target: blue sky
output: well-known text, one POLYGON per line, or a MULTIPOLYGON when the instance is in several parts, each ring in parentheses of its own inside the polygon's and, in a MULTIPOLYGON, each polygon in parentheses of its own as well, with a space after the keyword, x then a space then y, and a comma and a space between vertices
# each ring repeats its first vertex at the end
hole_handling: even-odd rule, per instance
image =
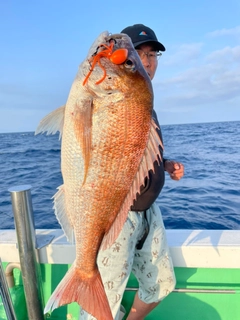
POLYGON ((66 102, 70 88, 79 65, 85 58, 92 43, 101 32, 106 30, 112 33, 119 33, 124 27, 137 23, 142 23, 152 28, 167 49, 159 61, 159 66, 153 82, 155 94, 155 107, 160 124, 170 124, 240 120, 240 0, 210 0, 195 1, 191 0, 173 1, 108 1, 71 1, 41 0, 43 1, 9 0, 0 2, 0 37, 1 41, 0 60, 0 132, 13 132, 34 131, 42 117, 66 102))

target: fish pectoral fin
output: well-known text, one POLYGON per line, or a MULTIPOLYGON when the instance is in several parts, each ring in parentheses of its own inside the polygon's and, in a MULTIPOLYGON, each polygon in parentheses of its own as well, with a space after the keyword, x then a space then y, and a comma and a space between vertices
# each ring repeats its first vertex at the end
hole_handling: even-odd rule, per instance
MULTIPOLYGON (((150 169, 151 171, 152 169, 154 173, 154 163, 156 160, 159 164, 162 160, 161 152, 160 151, 160 147, 163 151, 164 148, 163 143, 159 135, 156 130, 158 127, 153 119, 152 118, 148 142, 137 174, 138 175, 137 179, 140 179, 141 184, 144 184, 143 183, 145 178, 148 177, 150 169)), ((140 184, 139 189, 140 190, 140 184)))
POLYGON ((51 134, 55 134, 58 130, 60 133, 60 137, 61 139, 63 129, 64 119, 65 109, 65 105, 64 105, 59 108, 55 110, 43 118, 40 122, 35 132, 35 135, 38 135, 36 134, 47 132, 47 135, 51 134))
POLYGON ((136 198, 137 193, 140 193, 140 188, 144 183, 145 178, 149 176, 149 171, 152 170, 154 171, 154 162, 157 161, 158 163, 162 160, 160 151, 159 147, 163 149, 163 144, 156 130, 158 127, 152 118, 149 136, 149 139, 144 153, 138 170, 136 174, 130 189, 127 195, 117 216, 111 227, 106 233, 101 244, 101 249, 104 250, 110 247, 117 238, 127 218, 128 212, 133 203, 136 198))
POLYGON ((64 232, 69 242, 73 244, 75 243, 74 234, 74 230, 70 220, 66 213, 65 199, 64 186, 65 185, 62 185, 58 187, 58 189, 57 193, 53 196, 54 202, 54 209, 56 217, 64 232))
POLYGON ((79 143, 81 147, 84 161, 84 180, 83 184, 85 182, 89 166, 90 160, 91 151, 92 143, 92 109, 93 107, 92 98, 89 98, 82 101, 82 100, 77 101, 74 112, 74 130, 76 138, 79 143))

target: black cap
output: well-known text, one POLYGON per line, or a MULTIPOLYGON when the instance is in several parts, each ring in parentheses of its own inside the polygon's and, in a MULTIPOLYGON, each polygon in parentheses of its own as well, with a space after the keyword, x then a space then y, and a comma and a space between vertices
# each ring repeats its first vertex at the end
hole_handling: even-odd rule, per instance
POLYGON ((154 45, 154 48, 158 51, 165 51, 165 47, 158 40, 153 30, 146 26, 142 24, 135 24, 135 25, 127 27, 120 32, 126 34, 130 37, 135 48, 140 45, 148 42, 154 45))

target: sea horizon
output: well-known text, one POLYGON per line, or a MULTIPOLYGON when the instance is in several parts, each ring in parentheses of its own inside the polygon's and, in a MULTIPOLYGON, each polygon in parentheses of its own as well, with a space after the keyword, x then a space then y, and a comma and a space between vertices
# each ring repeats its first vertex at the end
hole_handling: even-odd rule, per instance
MULTIPOLYGON (((192 122, 180 123, 164 124, 159 123, 161 127, 166 126, 182 125, 186 125, 203 124, 208 124, 221 123, 236 122, 240 122, 240 120, 221 120, 219 121, 212 121, 196 122, 192 122)), ((31 130, 29 131, 13 131, 1 132, 0 130, 0 134, 17 133, 34 133, 35 131, 36 130, 31 130)), ((57 132, 56 134, 58 134, 57 132)))

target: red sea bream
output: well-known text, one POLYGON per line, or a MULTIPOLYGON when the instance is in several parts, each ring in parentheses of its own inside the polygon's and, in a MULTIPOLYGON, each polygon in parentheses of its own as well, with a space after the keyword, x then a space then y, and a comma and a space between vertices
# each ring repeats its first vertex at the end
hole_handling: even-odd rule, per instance
POLYGON ((85 310, 100 320, 113 319, 99 271, 96 263, 98 251, 110 246, 117 237, 127 217, 128 212, 149 170, 153 169, 153 161, 160 161, 159 146, 161 142, 156 131, 156 125, 152 119, 153 99, 153 94, 151 81, 144 69, 129 37, 124 34, 111 34, 104 32, 97 39, 92 46, 86 58, 80 66, 76 77, 72 85, 66 105, 52 112, 41 121, 35 133, 45 132, 53 134, 59 131, 62 139, 61 152, 61 167, 64 184, 58 187, 58 191, 54 196, 54 207, 56 215, 68 239, 74 234, 76 249, 76 258, 72 266, 53 293, 46 306, 45 312, 66 304, 76 301, 85 310))

